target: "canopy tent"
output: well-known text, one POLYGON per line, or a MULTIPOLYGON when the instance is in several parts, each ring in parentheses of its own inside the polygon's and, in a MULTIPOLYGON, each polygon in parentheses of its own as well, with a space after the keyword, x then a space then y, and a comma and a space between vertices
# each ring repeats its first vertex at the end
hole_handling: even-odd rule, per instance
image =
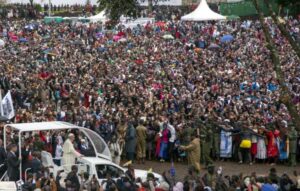
POLYGON ((210 9, 206 1, 207 0, 202 0, 198 7, 192 12, 189 14, 182 17, 181 16, 181 20, 186 21, 200 21, 217 20, 225 20, 226 18, 226 17, 221 15, 217 13, 216 13, 210 9))
POLYGON ((92 16, 88 18, 90 21, 91 22, 105 22, 109 19, 108 18, 106 15, 106 11, 104 9, 103 11, 96 15, 92 16))

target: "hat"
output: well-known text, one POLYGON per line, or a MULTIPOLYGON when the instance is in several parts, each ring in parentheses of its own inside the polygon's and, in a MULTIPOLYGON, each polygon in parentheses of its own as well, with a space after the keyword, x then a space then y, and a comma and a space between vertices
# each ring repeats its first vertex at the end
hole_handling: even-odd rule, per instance
POLYGON ((147 176, 147 178, 150 178, 155 179, 155 177, 153 173, 148 173, 147 176))

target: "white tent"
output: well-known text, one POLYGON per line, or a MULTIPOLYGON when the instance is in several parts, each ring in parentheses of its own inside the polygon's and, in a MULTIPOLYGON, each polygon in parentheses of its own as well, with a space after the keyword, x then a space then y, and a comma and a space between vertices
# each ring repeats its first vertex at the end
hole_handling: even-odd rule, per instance
POLYGON ((217 20, 225 20, 226 18, 226 17, 221 15, 217 13, 216 13, 210 9, 206 1, 207 0, 202 0, 198 7, 192 12, 189 14, 182 17, 181 16, 181 20, 186 21, 200 21, 217 20))
POLYGON ((90 21, 91 22, 106 22, 108 20, 108 16, 107 18, 105 11, 106 12, 104 9, 103 11, 96 15, 92 16, 88 18, 90 21))

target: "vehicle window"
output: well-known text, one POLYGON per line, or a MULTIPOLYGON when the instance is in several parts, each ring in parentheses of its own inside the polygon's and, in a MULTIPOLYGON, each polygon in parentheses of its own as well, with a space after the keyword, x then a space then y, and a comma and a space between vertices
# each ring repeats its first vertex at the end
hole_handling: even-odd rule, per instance
POLYGON ((111 165, 96 165, 97 174, 99 179, 106 179, 109 174, 112 178, 118 178, 122 176, 123 176, 124 173, 123 170, 111 165))
POLYGON ((96 167, 98 179, 105 179, 106 175, 106 166, 104 165, 96 165, 96 167))

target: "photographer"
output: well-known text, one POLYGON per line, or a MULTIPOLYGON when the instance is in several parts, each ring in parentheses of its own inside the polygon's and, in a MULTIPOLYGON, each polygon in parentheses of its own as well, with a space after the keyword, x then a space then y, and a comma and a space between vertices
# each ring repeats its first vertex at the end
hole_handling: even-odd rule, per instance
POLYGON ((100 190, 100 186, 98 181, 95 175, 94 174, 91 180, 90 180, 87 186, 87 190, 90 191, 96 191, 100 190))
MULTIPOLYGON (((104 191, 109 191, 117 189, 117 185, 115 181, 112 178, 110 173, 107 173, 106 178, 107 179, 100 184, 102 185, 100 186, 105 187, 104 191)), ((89 185, 89 190, 87 191, 97 191, 97 186, 99 189, 99 185, 97 180, 94 175, 89 185)))
POLYGON ((71 169, 72 171, 67 175, 66 182, 66 190, 71 189, 75 191, 79 191, 80 187, 80 182, 78 176, 77 177, 78 167, 75 165, 73 165, 71 169))
POLYGON ((58 191, 65 191, 66 189, 61 186, 60 182, 61 178, 61 173, 65 170, 60 170, 62 171, 58 171, 57 174, 55 181, 56 182, 57 190, 58 191))

